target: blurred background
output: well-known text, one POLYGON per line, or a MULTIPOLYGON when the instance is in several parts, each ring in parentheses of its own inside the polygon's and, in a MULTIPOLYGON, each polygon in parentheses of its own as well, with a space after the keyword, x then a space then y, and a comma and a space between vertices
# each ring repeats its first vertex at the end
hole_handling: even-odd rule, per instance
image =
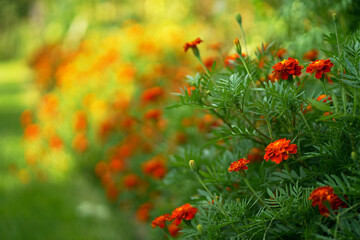
POLYGON ((0 239, 161 239, 162 234, 151 230, 150 221, 158 214, 152 210, 158 201, 170 208, 174 198, 186 201, 187 197, 168 187, 175 177, 168 159, 169 155, 176 153, 178 145, 189 144, 198 137, 197 130, 202 130, 213 121, 204 115, 190 120, 186 116, 193 114, 189 108, 173 113, 164 109, 177 99, 170 93, 180 91, 186 84, 185 78, 202 70, 190 52, 184 52, 183 45, 199 36, 204 42, 198 46, 206 67, 223 67, 225 58, 234 53, 232 42, 238 36, 246 54, 252 56, 257 48, 272 42, 279 48, 287 49, 284 55, 302 59, 304 51, 317 56, 320 52, 323 35, 332 32, 331 14, 336 11, 338 18, 338 26, 342 32, 358 31, 360 2, 349 0, 299 1, 273 0, 269 1, 251 0, 182 0, 177 1, 155 0, 61 0, 0 0, 0 183, 0 239), (239 12, 242 17, 242 23, 247 43, 235 18, 239 12), (197 129, 191 129, 189 121, 196 122, 197 129))

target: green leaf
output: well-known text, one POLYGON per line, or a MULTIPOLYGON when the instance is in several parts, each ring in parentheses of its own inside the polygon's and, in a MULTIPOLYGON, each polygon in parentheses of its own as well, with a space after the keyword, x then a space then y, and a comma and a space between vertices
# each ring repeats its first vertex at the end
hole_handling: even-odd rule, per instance
POLYGON ((309 99, 311 98, 307 99, 311 104, 313 106, 318 109, 323 111, 330 112, 331 110, 330 106, 327 104, 323 102, 315 100, 316 99, 309 99))

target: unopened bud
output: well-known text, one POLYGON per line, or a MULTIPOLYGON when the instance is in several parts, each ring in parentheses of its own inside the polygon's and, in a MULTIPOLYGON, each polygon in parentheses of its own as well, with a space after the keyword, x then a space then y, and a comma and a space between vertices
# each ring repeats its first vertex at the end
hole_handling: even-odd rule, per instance
POLYGON ((198 170, 197 169, 197 168, 196 164, 194 160, 190 160, 189 163, 190 168, 194 171, 198 170))
POLYGON ((198 224, 200 225, 196 225, 198 226, 196 227, 198 231, 198 232, 202 234, 203 232, 203 228, 201 224, 198 224))
POLYGON ((242 52, 240 42, 238 38, 237 38, 232 42, 234 43, 236 52, 240 55, 242 55, 242 52))
POLYGON ((354 151, 351 152, 351 157, 354 161, 358 161, 358 154, 354 151))
POLYGON ((199 50, 196 46, 191 48, 193 52, 193 54, 194 54, 196 58, 200 58, 200 54, 199 50))
POLYGON ((337 20, 336 19, 336 13, 334 12, 333 11, 332 16, 333 21, 337 20))
POLYGON ((238 13, 235 17, 236 20, 241 27, 242 24, 242 17, 240 13, 238 13))

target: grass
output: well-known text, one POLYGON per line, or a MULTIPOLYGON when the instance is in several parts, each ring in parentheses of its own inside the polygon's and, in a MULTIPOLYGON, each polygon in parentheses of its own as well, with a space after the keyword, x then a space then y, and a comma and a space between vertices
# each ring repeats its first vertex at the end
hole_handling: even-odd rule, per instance
POLYGON ((20 61, 11 62, 0 63, 0 143, 1 147, 0 156, 0 239, 5 240, 25 239, 30 240, 44 239, 61 240, 66 239, 83 240, 141 239, 135 235, 132 219, 127 213, 121 212, 107 202, 101 189, 92 183, 89 177, 78 171, 73 173, 60 183, 42 183, 34 181, 24 184, 19 181, 19 172, 25 166, 24 151, 21 146, 22 131, 19 121, 20 114, 26 108, 30 107, 36 98, 36 94, 29 81, 30 72, 26 65, 20 61))

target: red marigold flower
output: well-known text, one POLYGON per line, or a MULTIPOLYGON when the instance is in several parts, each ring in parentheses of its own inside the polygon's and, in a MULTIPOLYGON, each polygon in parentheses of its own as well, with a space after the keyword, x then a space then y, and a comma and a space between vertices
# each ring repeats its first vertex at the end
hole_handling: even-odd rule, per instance
POLYGON ((176 225, 172 223, 168 226, 168 230, 171 236, 173 237, 177 237, 179 235, 179 231, 182 229, 176 225))
POLYGON ((249 154, 248 152, 247 159, 251 162, 257 162, 262 160, 263 158, 263 151, 259 148, 252 148, 251 150, 250 148, 249 154))
POLYGON ((151 109, 147 111, 144 116, 146 120, 152 120, 156 121, 160 120, 161 116, 162 116, 162 112, 161 109, 151 109))
POLYGON ((149 202, 148 202, 139 206, 138 210, 136 212, 136 216, 139 221, 145 222, 149 220, 150 216, 150 211, 153 207, 153 204, 149 202))
POLYGON ((174 219, 173 223, 178 226, 179 225, 180 225, 182 220, 184 219, 186 220, 190 220, 194 218, 196 213, 198 210, 197 208, 193 207, 188 203, 182 206, 177 208, 172 212, 171 219, 174 219))
POLYGON ((151 102, 155 101, 159 99, 164 95, 164 91, 161 87, 157 86, 150 88, 145 90, 142 95, 142 100, 146 102, 151 102))
POLYGON ((185 43, 184 48, 185 53, 189 48, 197 48, 197 45, 201 43, 202 42, 204 41, 202 40, 198 37, 199 38, 197 38, 194 40, 190 42, 185 43))
POLYGON ((281 79, 286 80, 290 75, 294 75, 297 76, 301 75, 301 69, 303 69, 303 66, 299 65, 299 61, 290 57, 286 60, 284 58, 284 60, 275 64, 272 68, 274 69, 272 72, 276 80, 277 79, 281 79))
POLYGON ((139 177, 135 174, 129 174, 124 177, 124 186, 129 189, 136 187, 140 182, 140 181, 139 177))
POLYGON ((271 143, 266 147, 264 159, 267 161, 269 160, 273 161, 278 164, 283 160, 287 160, 289 158, 289 154, 293 154, 297 153, 297 145, 295 144, 290 144, 290 140, 286 140, 286 138, 282 139, 280 139, 276 141, 271 143))
POLYGON ((318 50, 314 49, 312 50, 311 50, 307 52, 303 55, 303 59, 312 61, 316 60, 316 59, 318 55, 318 50))
POLYGON ((166 175, 167 171, 166 164, 165 166, 165 161, 160 157, 155 157, 142 164, 142 169, 144 173, 156 179, 161 179, 166 175))
POLYGON ((280 48, 276 53, 276 57, 280 58, 281 60, 287 52, 287 50, 283 48, 280 48))
POLYGON ((328 201, 330 205, 332 210, 337 210, 341 207, 342 208, 347 208, 347 204, 342 201, 334 192, 333 188, 330 186, 323 186, 325 187, 320 187, 312 191, 310 195, 309 200, 312 200, 312 205, 314 208, 317 204, 321 215, 324 216, 328 217, 329 215, 329 211, 327 207, 323 204, 326 201, 328 201))
POLYGON ((229 168, 228 167, 228 171, 233 172, 231 171, 239 172, 239 171, 248 169, 248 166, 245 165, 251 161, 246 160, 246 158, 242 158, 232 163, 231 164, 229 168))
POLYGON ((165 214, 163 215, 162 215, 158 217, 157 217, 153 220, 151 224, 152 228, 154 228, 158 226, 159 228, 163 228, 165 227, 165 223, 166 221, 170 221, 171 219, 170 214, 165 214))
POLYGON ((316 71, 315 78, 319 79, 322 77, 323 73, 326 73, 331 71, 331 68, 335 65, 328 59, 326 60, 317 60, 313 62, 312 61, 306 69, 306 73, 308 73, 312 74, 316 71))

